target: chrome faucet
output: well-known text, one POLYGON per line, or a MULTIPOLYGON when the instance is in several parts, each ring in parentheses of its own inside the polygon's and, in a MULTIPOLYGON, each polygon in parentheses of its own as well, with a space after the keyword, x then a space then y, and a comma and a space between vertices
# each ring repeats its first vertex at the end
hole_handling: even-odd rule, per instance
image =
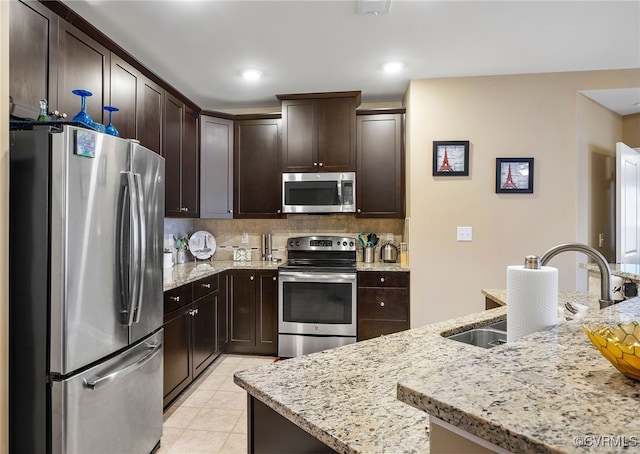
POLYGON ((551 258, 562 252, 571 251, 583 253, 595 260, 600 272, 601 286, 600 310, 615 304, 612 297, 611 286, 611 271, 606 259, 602 254, 593 248, 587 245, 578 243, 565 243, 554 247, 545 252, 540 259, 540 264, 543 266, 547 264, 551 258))

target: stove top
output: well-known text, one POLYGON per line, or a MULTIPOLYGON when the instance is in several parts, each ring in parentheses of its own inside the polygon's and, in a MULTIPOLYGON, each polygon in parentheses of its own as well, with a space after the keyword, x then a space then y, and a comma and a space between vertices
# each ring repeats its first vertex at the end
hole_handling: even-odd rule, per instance
POLYGON ((310 236, 306 237, 299 237, 289 238, 287 243, 288 255, 288 261, 284 264, 279 268, 294 271, 343 271, 354 272, 356 268, 356 239, 348 237, 328 236, 310 236))

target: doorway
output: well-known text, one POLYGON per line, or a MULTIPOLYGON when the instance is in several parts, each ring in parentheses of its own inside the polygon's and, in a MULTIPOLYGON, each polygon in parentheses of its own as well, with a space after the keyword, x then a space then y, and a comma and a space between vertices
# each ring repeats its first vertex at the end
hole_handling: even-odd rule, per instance
POLYGON ((633 149, 619 141, 616 145, 616 263, 625 264, 640 264, 640 148, 633 149))

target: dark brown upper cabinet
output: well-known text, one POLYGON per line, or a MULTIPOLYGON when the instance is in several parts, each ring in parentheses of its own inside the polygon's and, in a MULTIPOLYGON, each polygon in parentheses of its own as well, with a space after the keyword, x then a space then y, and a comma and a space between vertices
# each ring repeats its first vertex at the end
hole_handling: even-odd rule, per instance
MULTIPOLYGON (((51 111, 57 109, 57 61, 56 54, 57 50, 58 18, 53 12, 36 2, 25 3, 17 1, 11 1, 9 7, 10 20, 9 41, 10 64, 9 79, 9 91, 13 105, 12 115, 22 118, 36 119, 39 113, 39 102, 42 98, 47 100, 51 111)), ((79 107, 79 101, 75 108, 79 107)))
MULTIPOLYGON (((112 124, 118 130, 120 137, 130 139, 138 139, 137 135, 138 127, 137 123, 141 115, 138 115, 139 103, 139 89, 142 82, 142 77, 138 71, 115 54, 111 54, 111 59, 110 82, 110 105, 120 110, 112 113, 112 124)), ((105 113, 105 125, 109 122, 108 113, 105 113)))
POLYGON ((360 103, 361 96, 359 91, 354 92, 342 92, 284 95, 276 95, 282 104, 282 144, 281 159, 283 172, 315 172, 322 171, 333 172, 356 171, 356 108, 360 103))
POLYGON ((76 89, 83 89, 93 93, 86 101, 86 110, 94 122, 103 123, 103 106, 109 104, 110 51, 106 48, 70 24, 61 20, 59 24, 58 59, 57 110, 67 113, 69 121, 80 111, 81 103, 81 98, 71 92, 76 89))
POLYGON ((356 216, 360 217, 383 218, 405 218, 405 162, 404 139, 404 113, 378 113, 374 111, 368 111, 357 116, 357 166, 356 189, 356 216))
POLYGON ((197 113, 184 104, 181 100, 165 91, 164 110, 163 145, 162 149, 165 160, 165 213, 167 217, 198 217, 198 178, 197 113))
POLYGON ((281 185, 279 157, 281 130, 281 119, 240 120, 235 122, 234 139, 234 218, 277 218, 281 216, 281 185))
POLYGON ((159 154, 162 154, 162 145, 164 98, 165 91, 162 87, 147 79, 142 79, 139 91, 139 98, 137 111, 138 139, 142 145, 154 151, 159 154))

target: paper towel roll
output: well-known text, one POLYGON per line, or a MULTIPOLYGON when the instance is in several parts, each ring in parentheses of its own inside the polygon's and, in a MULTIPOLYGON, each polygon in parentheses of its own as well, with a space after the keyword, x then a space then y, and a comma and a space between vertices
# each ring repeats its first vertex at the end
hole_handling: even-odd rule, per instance
POLYGON ((508 266, 507 271, 507 342, 515 341, 521 337, 557 324, 558 288, 558 272, 556 268, 544 266, 539 269, 529 269, 522 266, 508 266))

